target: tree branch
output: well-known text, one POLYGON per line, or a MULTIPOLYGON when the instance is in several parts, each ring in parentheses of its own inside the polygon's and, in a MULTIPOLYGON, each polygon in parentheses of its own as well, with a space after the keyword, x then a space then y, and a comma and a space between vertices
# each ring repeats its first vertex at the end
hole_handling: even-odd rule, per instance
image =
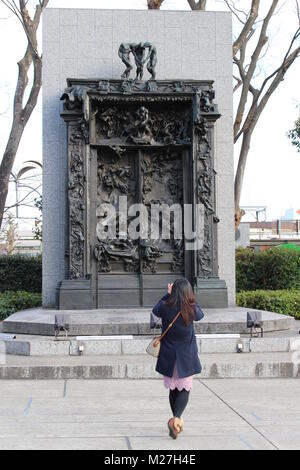
POLYGON ((247 117, 241 130, 237 135, 235 141, 236 142, 247 129, 252 126, 253 122, 257 123, 258 119, 274 91, 275 91, 283 79, 286 73, 291 66, 294 62, 300 55, 300 47, 296 48, 294 52, 290 54, 289 53, 295 41, 300 35, 300 27, 294 36, 292 41, 289 47, 288 52, 285 56, 280 67, 264 80, 263 84, 259 90, 257 90, 251 107, 248 113, 247 117), (273 77, 274 79, 270 86, 263 97, 262 96, 264 90, 267 84, 273 77), (262 97, 260 104, 258 102, 261 97, 262 97))
MULTIPOLYGON (((278 4, 278 0, 273 0, 270 8, 267 15, 264 19, 259 38, 255 49, 252 55, 250 65, 246 75, 243 81, 243 87, 238 108, 234 125, 234 137, 236 142, 242 123, 245 111, 250 85, 254 75, 256 68, 258 59, 259 59, 262 50, 266 44, 268 40, 267 34, 267 30, 268 26, 278 4)), ((253 0, 253 2, 258 1, 258 7, 259 5, 259 0, 253 0)), ((248 43, 243 43, 243 48, 248 43)))
MULTIPOLYGON (((34 201, 35 200, 28 201, 26 200, 35 192, 37 193, 40 198, 41 194, 38 190, 40 188, 35 189, 30 187, 27 188, 31 190, 22 198, 22 199, 10 206, 6 206, 4 212, 6 212, 11 209, 16 207, 20 207, 20 206, 33 203, 34 201), (23 203, 26 201, 26 204, 23 203)), ((41 186, 42 185, 38 186, 41 187, 41 186)))
POLYGON ((233 91, 234 94, 242 85, 242 81, 239 77, 233 76, 233 77, 237 82, 237 83, 234 88, 233 91))
POLYGON ((296 10, 299 22, 299 28, 300 26, 300 8, 298 0, 295 0, 296 8, 296 10))
MULTIPOLYGON (((234 4, 232 6, 229 1, 229 0, 225 0, 225 2, 228 8, 232 13, 238 20, 241 24, 245 25, 246 21, 243 21, 238 14, 238 12, 241 12, 236 8, 234 4)), ((242 12, 246 17, 247 20, 247 16, 245 12, 242 12)))
POLYGON ((246 43, 249 41, 252 36, 254 32, 253 27, 258 17, 258 15, 260 4, 260 0, 252 0, 252 3, 250 12, 249 17, 246 22, 239 36, 236 40, 233 45, 233 55, 235 56, 241 48, 246 43))

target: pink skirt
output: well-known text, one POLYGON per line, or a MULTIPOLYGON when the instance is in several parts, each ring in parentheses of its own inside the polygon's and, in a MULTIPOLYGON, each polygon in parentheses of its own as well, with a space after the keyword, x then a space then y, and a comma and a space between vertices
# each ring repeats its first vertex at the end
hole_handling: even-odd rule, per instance
POLYGON ((191 376, 184 378, 179 378, 178 376, 178 372, 177 363, 175 363, 174 371, 172 377, 168 377, 164 376, 164 384, 165 388, 173 390, 177 388, 180 392, 184 389, 188 391, 192 390, 193 382, 193 376, 191 376))

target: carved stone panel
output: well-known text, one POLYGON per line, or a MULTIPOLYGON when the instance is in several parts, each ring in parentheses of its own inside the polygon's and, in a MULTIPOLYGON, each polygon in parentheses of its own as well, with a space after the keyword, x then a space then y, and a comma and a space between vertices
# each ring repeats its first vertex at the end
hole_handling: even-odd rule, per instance
MULTIPOLYGON (((97 224, 98 243, 93 253, 99 264, 99 273, 128 272, 141 272, 145 273, 172 272, 182 273, 184 269, 184 254, 182 239, 174 239, 175 214, 167 208, 179 210, 182 206, 183 200, 182 155, 181 150, 139 151, 132 149, 123 150, 121 155, 114 149, 100 148, 98 153, 97 224), (126 196, 127 212, 133 204, 142 203, 146 211, 147 223, 147 233, 143 233, 144 237, 131 239, 129 229, 124 237, 121 236, 122 216, 128 230, 134 219, 134 215, 124 215, 124 207, 120 208, 120 196, 126 196), (151 209, 157 207, 159 239, 151 239, 151 222, 155 216, 151 209), (161 238, 163 226, 168 227, 169 217, 171 221, 170 236, 166 241, 161 238), (112 232, 107 234, 107 239, 103 241, 104 226, 107 222, 111 230, 115 228, 115 238, 112 232), (108 213, 114 207, 115 211, 108 213)), ((182 226, 182 212, 179 211, 179 222, 182 226)))
POLYGON ((192 116, 190 107, 183 107, 178 109, 178 107, 170 106, 167 111, 151 106, 128 105, 128 102, 126 106, 119 106, 97 107, 96 126, 96 142, 108 145, 114 144, 121 145, 178 145, 191 144, 192 140, 192 116))
POLYGON ((85 158, 85 139, 82 130, 82 124, 80 120, 78 123, 69 123, 68 135, 69 142, 68 146, 69 160, 69 180, 68 184, 69 202, 69 261, 70 279, 76 279, 83 278, 85 274, 85 252, 86 232, 85 221, 86 199, 85 158))
POLYGON ((142 201, 148 211, 149 217, 149 229, 151 225, 151 220, 155 223, 155 218, 154 213, 150 210, 154 207, 163 207, 157 218, 157 226, 160 232, 160 240, 151 240, 151 235, 149 232, 149 237, 150 241, 144 243, 142 255, 143 261, 143 272, 169 272, 184 273, 184 262, 183 239, 175 239, 175 224, 181 224, 180 230, 182 235, 183 221, 182 217, 183 197, 183 177, 182 150, 168 149, 164 149, 156 151, 148 151, 143 154, 142 167, 142 201), (163 229, 170 225, 170 235, 169 239, 163 237, 163 229), (174 213, 172 209, 178 209, 174 213))
POLYGON ((98 150, 97 173, 97 225, 96 229, 98 242, 94 252, 95 257, 98 261, 99 265, 99 273, 124 272, 137 272, 139 269, 139 246, 138 242, 127 237, 127 232, 123 237, 120 230, 122 227, 122 216, 126 226, 131 222, 127 217, 127 207, 125 208, 126 212, 122 212, 120 206, 120 197, 127 196, 127 206, 129 206, 138 202, 138 184, 137 153, 128 150, 115 148, 102 148, 98 150), (107 228, 107 240, 103 235, 107 228))
POLYGON ((217 277, 217 273, 218 269, 216 264, 217 260, 216 252, 217 248, 216 243, 216 225, 219 221, 216 211, 215 202, 215 177, 216 173, 214 169, 213 161, 212 142, 212 127, 206 117, 202 117, 194 123, 197 135, 196 141, 197 145, 196 153, 197 159, 197 195, 198 203, 204 205, 204 223, 203 246, 198 255, 198 277, 206 279, 213 277, 217 277))

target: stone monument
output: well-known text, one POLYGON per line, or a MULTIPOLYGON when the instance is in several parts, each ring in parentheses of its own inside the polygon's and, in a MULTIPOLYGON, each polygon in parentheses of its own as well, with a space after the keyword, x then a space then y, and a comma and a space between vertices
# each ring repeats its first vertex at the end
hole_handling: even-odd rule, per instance
POLYGON ((44 14, 44 215, 43 290, 44 306, 68 310, 83 310, 126 307, 151 307, 165 291, 168 283, 184 275, 193 284, 197 298, 203 307, 226 307, 234 304, 234 242, 232 104, 231 17, 224 13, 189 12, 84 10, 48 10, 44 14), (159 229, 171 216, 170 237, 152 237, 150 214, 154 206, 171 208, 171 214, 157 215, 159 229), (131 236, 128 229, 134 218, 131 207, 142 207, 138 227, 148 226, 141 237, 131 236), (181 222, 175 223, 174 207, 181 211, 181 222), (189 223, 193 236, 188 237, 184 229, 189 223), (64 104, 60 112, 62 119, 59 125, 59 97, 64 104), (181 238, 174 234, 179 226, 183 229, 181 238), (113 225, 116 229, 114 238, 109 232, 113 225), (131 76, 135 65, 137 74, 131 76))

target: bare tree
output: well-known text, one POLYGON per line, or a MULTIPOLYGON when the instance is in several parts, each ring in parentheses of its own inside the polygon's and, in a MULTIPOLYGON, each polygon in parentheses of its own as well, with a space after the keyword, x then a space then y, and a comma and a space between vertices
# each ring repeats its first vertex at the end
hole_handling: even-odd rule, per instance
POLYGON ((160 7, 162 4, 164 0, 147 0, 147 3, 148 9, 160 9, 160 7))
MULTIPOLYGON (((237 82, 233 92, 239 91, 237 111, 234 122, 234 143, 241 142, 238 165, 235 180, 235 224, 237 229, 244 214, 240 207, 240 200, 247 159, 249 153, 252 136, 262 114, 271 97, 283 80, 288 71, 300 54, 300 47, 296 45, 300 35, 300 29, 299 0, 295 0, 295 15, 298 15, 298 27, 292 35, 286 51, 279 65, 257 86, 257 78, 262 58, 267 54, 269 42, 268 34, 270 23, 277 11, 279 0, 272 0, 266 13, 261 20, 260 15, 262 8, 262 0, 252 0, 250 11, 246 12, 237 9, 234 0, 224 0, 227 6, 242 25, 240 33, 233 44, 233 61, 237 71, 234 77, 237 82)), ((194 0, 187 0, 193 10, 200 7, 193 7, 194 0)))
POLYGON ((15 221, 15 220, 14 216, 10 213, 8 213, 5 221, 4 226, 0 232, 0 242, 5 252, 5 254, 9 255, 13 253, 15 249, 16 245, 16 243, 18 240, 18 225, 15 221))
POLYGON ((13 116, 13 120, 11 129, 6 148, 0 166, 0 229, 2 224, 5 205, 8 192, 9 180, 20 142, 25 128, 36 105, 42 82, 42 58, 38 50, 37 33, 43 11, 49 2, 49 0, 39 0, 38 4, 36 5, 34 15, 31 17, 27 7, 27 0, 19 0, 18 6, 16 0, 0 0, 17 18, 25 32, 27 41, 26 50, 24 56, 18 63, 18 77, 14 100, 13 116), (29 81, 29 71, 32 65, 34 72, 34 76, 33 81, 27 101, 24 104, 24 97, 29 81))

